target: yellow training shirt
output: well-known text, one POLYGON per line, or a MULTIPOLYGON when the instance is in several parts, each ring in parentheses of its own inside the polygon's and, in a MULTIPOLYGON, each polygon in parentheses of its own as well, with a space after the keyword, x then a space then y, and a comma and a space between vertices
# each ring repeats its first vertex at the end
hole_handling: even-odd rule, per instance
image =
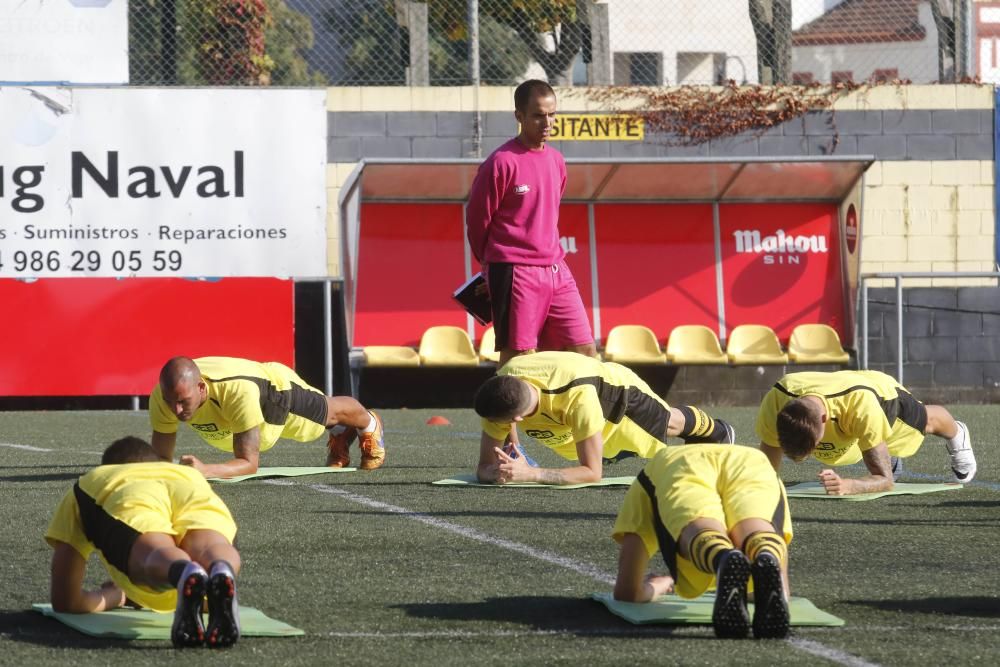
POLYGON ((774 447, 780 447, 776 429, 777 415, 789 401, 805 395, 818 396, 824 403, 828 417, 823 437, 812 454, 816 459, 829 465, 848 465, 862 460, 862 453, 892 439, 894 428, 913 430, 897 418, 899 391, 906 391, 890 376, 879 371, 852 371, 791 373, 784 376, 764 397, 756 420, 756 432, 762 443, 774 447))
MULTIPOLYGON (((205 357, 194 360, 208 388, 208 399, 194 414, 189 424, 209 445, 224 451, 233 452, 233 435, 260 426, 260 452, 269 449, 282 437, 309 442, 321 436, 325 430, 326 404, 322 393, 308 385, 289 368, 281 364, 225 357, 205 357)), ((152 430, 163 433, 176 433, 179 421, 164 400, 158 383, 149 396, 149 414, 152 430)))
POLYGON ((238 529, 228 509, 197 469, 166 462, 150 462, 99 466, 86 474, 64 495, 51 520, 45 535, 46 541, 54 547, 56 542, 68 543, 86 560, 95 549, 112 580, 125 591, 129 599, 145 607, 159 611, 172 611, 176 603, 176 589, 158 591, 133 583, 126 574, 129 554, 134 541, 143 533, 162 533, 173 536, 178 545, 189 530, 215 530, 232 542, 238 529))
MULTIPOLYGON (((602 433, 604 458, 612 458, 622 451, 631 451, 644 458, 651 458, 658 449, 665 447, 666 431, 670 410, 669 405, 659 398, 645 382, 629 369, 616 363, 606 362, 572 352, 541 352, 514 357, 498 371, 498 375, 509 375, 523 380, 539 390, 539 405, 533 414, 523 418, 520 425, 524 432, 568 460, 578 460, 576 443, 598 433, 602 433)), ((483 420, 482 429, 492 438, 502 442, 510 431, 510 425, 483 420)))

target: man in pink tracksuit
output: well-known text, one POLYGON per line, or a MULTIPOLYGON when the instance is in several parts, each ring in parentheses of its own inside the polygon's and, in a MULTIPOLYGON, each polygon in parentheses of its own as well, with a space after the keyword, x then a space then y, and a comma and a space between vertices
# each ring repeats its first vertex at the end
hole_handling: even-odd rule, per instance
POLYGON ((520 124, 520 133, 493 152, 480 166, 469 195, 466 217, 467 232, 473 254, 482 265, 489 289, 500 367, 512 357, 541 349, 573 351, 591 356, 597 355, 592 332, 577 286, 565 262, 557 225, 560 200, 566 184, 566 169, 562 154, 546 145, 555 118, 556 98, 553 90, 545 81, 529 80, 519 85, 514 93, 515 115, 520 124))

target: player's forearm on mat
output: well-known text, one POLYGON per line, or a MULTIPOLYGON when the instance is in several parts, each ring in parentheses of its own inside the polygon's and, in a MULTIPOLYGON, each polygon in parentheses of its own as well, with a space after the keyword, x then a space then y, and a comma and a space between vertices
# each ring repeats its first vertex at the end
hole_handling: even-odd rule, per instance
POLYGON ((868 477, 853 479, 850 480, 850 494, 860 494, 873 493, 892 490, 894 485, 892 479, 879 476, 868 476, 868 477))
POLYGON ((498 473, 498 468, 496 464, 484 464, 477 467, 476 473, 478 481, 482 483, 494 483, 497 481, 498 473))
POLYGON ((256 473, 258 469, 258 464, 245 459, 235 458, 229 461, 218 464, 205 464, 203 473, 206 478, 227 478, 256 473))
POLYGON ((551 469, 541 468, 537 469, 534 481, 541 484, 558 485, 587 483, 600 481, 601 475, 586 467, 580 465, 580 467, 560 469, 551 469))

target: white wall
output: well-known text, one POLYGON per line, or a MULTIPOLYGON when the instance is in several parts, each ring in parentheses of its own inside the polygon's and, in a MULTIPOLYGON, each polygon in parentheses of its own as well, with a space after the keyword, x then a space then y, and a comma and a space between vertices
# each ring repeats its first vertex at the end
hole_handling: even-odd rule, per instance
MULTIPOLYGON (((709 2, 702 0, 613 0, 609 5, 609 37, 612 52, 659 52, 663 54, 663 85, 677 84, 677 52, 711 53, 720 52, 727 54, 726 77, 741 81, 745 78, 755 83, 757 67, 756 45, 746 0, 716 0, 709 2)), ((711 84, 712 80, 689 80, 684 83, 711 84)))
POLYGON ((936 81, 938 76, 937 61, 937 32, 928 3, 924 2, 919 5, 919 20, 927 32, 923 42, 884 42, 859 44, 803 46, 793 48, 792 72, 812 72, 815 81, 828 82, 833 71, 851 71, 855 82, 860 82, 869 78, 875 69, 898 68, 899 79, 911 79, 915 83, 926 83, 936 81))

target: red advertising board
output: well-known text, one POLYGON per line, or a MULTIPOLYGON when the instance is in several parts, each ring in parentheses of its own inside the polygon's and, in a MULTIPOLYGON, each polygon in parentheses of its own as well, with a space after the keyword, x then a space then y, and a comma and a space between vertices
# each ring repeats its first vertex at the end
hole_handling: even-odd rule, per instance
POLYGON ((621 324, 642 324, 652 329, 662 343, 676 325, 699 324, 718 330, 718 317, 712 208, 707 204, 601 204, 595 206, 595 218, 602 339, 615 326, 621 324))
POLYGON ((591 244, 587 206, 582 204, 567 204, 560 207, 559 231, 561 242, 566 253, 565 260, 576 282, 592 328, 593 330, 593 299, 591 257, 591 244))
POLYGON ((786 342, 794 326, 801 323, 826 323, 836 329, 841 338, 845 339, 843 291, 837 227, 838 215, 837 206, 832 204, 771 204, 729 204, 720 206, 720 219, 726 323, 727 331, 740 324, 763 324, 772 327, 782 341, 786 342))
POLYGON ((172 356, 232 356, 294 364, 294 282, 267 278, 228 278, 216 281, 201 281, 176 278, 132 278, 119 280, 110 278, 56 278, 33 281, 0 280, 0 300, 5 310, 5 322, 0 333, 0 396, 55 396, 148 395, 164 362, 172 356))
MULTIPOLYGON (((594 205, 595 239, 590 237, 587 204, 566 204, 560 210, 560 234, 567 258, 593 326, 595 299, 599 304, 602 340, 618 324, 644 324, 663 342, 675 326, 700 323, 718 332, 719 318, 715 236, 711 204, 623 203, 594 205), (593 290, 592 251, 597 258, 597 300, 593 290)), ((768 204, 756 203, 719 205, 726 330, 743 323, 767 324, 785 341, 794 325, 805 322, 830 323, 844 339, 844 309, 836 204, 768 204)), ((467 317, 450 296, 466 277, 464 229, 461 204, 369 203, 362 207, 353 345, 417 345, 424 330, 436 325, 468 326, 467 317)), ((475 338, 478 342, 485 327, 475 326, 475 338)), ((480 270, 473 261, 471 271, 480 270)))
POLYGON ((401 345, 418 346, 422 334, 429 327, 439 325, 467 326, 467 314, 452 298, 453 292, 466 278, 464 229, 461 204, 367 203, 362 206, 358 259, 357 289, 353 339, 353 346, 380 345, 401 345))

